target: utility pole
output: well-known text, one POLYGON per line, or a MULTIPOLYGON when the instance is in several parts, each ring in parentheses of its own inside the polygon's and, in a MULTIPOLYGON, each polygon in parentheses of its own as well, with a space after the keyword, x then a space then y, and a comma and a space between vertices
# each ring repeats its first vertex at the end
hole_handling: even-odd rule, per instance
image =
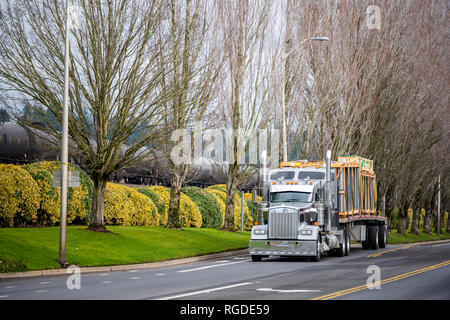
POLYGON ((436 234, 439 235, 440 233, 440 192, 441 194, 440 187, 440 174, 438 177, 438 202, 437 207, 438 205, 437 222, 437 227, 436 234))
POLYGON ((60 223, 60 239, 59 262, 61 267, 65 268, 69 265, 66 259, 66 232, 67 198, 68 176, 68 108, 69 80, 69 47, 70 25, 70 0, 66 0, 66 21, 65 44, 64 80, 64 99, 63 106, 62 129, 62 139, 61 162, 61 192, 60 223))

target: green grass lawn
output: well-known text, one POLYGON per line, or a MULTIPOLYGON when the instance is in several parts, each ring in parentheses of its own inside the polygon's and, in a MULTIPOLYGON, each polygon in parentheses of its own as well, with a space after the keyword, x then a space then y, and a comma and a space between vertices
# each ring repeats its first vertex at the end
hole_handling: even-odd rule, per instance
POLYGON ((388 243, 391 244, 399 244, 406 243, 421 242, 437 240, 450 239, 450 233, 441 233, 438 237, 435 232, 430 235, 423 233, 423 231, 418 234, 413 234, 408 231, 407 230, 406 235, 402 235, 397 233, 397 230, 391 230, 391 238, 388 239, 388 243))
MULTIPOLYGON (((215 229, 199 228, 185 228, 181 230, 173 230, 161 227, 117 226, 107 226, 108 230, 115 234, 87 231, 85 226, 69 226, 67 230, 67 247, 66 256, 69 263, 81 266, 100 266, 139 263, 152 262, 188 257, 237 249, 247 248, 250 237, 250 232, 228 232, 215 229)), ((46 228, 0 228, 0 272, 36 270, 60 268, 58 262, 59 250, 59 227, 50 227, 46 228)))

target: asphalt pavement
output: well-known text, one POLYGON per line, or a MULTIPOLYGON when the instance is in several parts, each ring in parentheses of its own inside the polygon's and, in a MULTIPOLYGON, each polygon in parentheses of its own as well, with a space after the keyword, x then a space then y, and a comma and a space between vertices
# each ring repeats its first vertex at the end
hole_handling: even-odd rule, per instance
POLYGON ((291 258, 273 257, 264 259, 260 262, 253 262, 247 254, 183 265, 154 269, 143 269, 102 273, 76 274, 0 280, 0 300, 78 300, 109 300, 114 299, 137 300, 302 300, 337 300, 341 299, 350 300, 412 300, 417 299, 450 300, 450 242, 415 245, 389 245, 384 249, 374 250, 363 250, 358 246, 353 246, 350 255, 345 257, 323 257, 320 262, 311 262, 305 258, 291 258))

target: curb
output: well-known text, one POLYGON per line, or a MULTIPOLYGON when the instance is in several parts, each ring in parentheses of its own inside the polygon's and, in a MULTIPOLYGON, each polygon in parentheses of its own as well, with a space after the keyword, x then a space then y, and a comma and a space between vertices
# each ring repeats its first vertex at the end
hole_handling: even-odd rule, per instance
MULTIPOLYGON (((180 259, 176 259, 157 262, 145 263, 137 264, 117 265, 98 267, 81 267, 80 272, 85 274, 90 273, 104 272, 121 271, 144 269, 149 269, 173 266, 190 263, 211 260, 218 258, 228 257, 232 256, 245 254, 248 253, 248 249, 240 249, 242 250, 229 251, 192 257, 180 259)), ((0 274, 0 279, 24 278, 31 277, 62 275, 71 274, 72 272, 67 269, 50 269, 48 270, 40 270, 21 272, 0 274)))

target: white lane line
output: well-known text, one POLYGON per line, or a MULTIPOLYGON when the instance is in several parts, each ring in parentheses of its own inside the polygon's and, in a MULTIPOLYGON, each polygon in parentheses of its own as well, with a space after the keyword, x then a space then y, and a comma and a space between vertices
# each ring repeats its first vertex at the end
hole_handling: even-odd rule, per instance
POLYGON ((132 280, 137 280, 142 278, 139 277, 132 277, 128 279, 132 280))
POLYGON ((252 284, 254 282, 243 282, 245 283, 240 283, 232 285, 220 287, 204 290, 186 293, 172 296, 170 296, 158 299, 156 300, 168 300, 180 298, 195 295, 206 293, 209 293, 221 290, 223 290, 238 287, 252 284))
POLYGON ((137 272, 137 270, 131 270, 127 272, 134 273, 132 272, 137 272))
POLYGON ((10 297, 10 295, 0 295, 0 298, 6 298, 10 297))
POLYGON ((49 291, 47 290, 35 290, 36 293, 43 293, 49 291))
POLYGON ((15 286, 6 286, 5 289, 11 289, 17 287, 15 286))
POLYGON ((221 263, 225 263, 230 261, 228 260, 218 260, 214 262, 221 263))
POLYGON ((158 276, 163 276, 167 274, 164 273, 159 273, 154 275, 158 276))
POLYGON ((236 260, 242 260, 247 258, 245 257, 236 257, 232 259, 236 260))
POLYGON ((299 289, 281 289, 263 288, 258 288, 257 291, 271 292, 288 293, 306 293, 317 292, 321 292, 321 290, 317 290, 299 289))
POLYGON ((450 245, 450 243, 443 243, 445 244, 440 244, 432 245, 432 247, 436 247, 450 245))
POLYGON ((106 273, 102 273, 104 274, 100 274, 100 276, 108 276, 110 274, 106 273))
POLYGON ((229 265, 241 263, 246 262, 251 260, 248 259, 246 260, 234 262, 224 263, 213 265, 212 265, 201 267, 191 269, 187 269, 178 271, 180 273, 190 272, 195 271, 207 269, 212 268, 229 265))
POLYGON ((40 284, 45 284, 52 283, 50 281, 41 281, 40 284))
POLYGON ((103 284, 108 284, 112 282, 113 281, 102 281, 103 284))

